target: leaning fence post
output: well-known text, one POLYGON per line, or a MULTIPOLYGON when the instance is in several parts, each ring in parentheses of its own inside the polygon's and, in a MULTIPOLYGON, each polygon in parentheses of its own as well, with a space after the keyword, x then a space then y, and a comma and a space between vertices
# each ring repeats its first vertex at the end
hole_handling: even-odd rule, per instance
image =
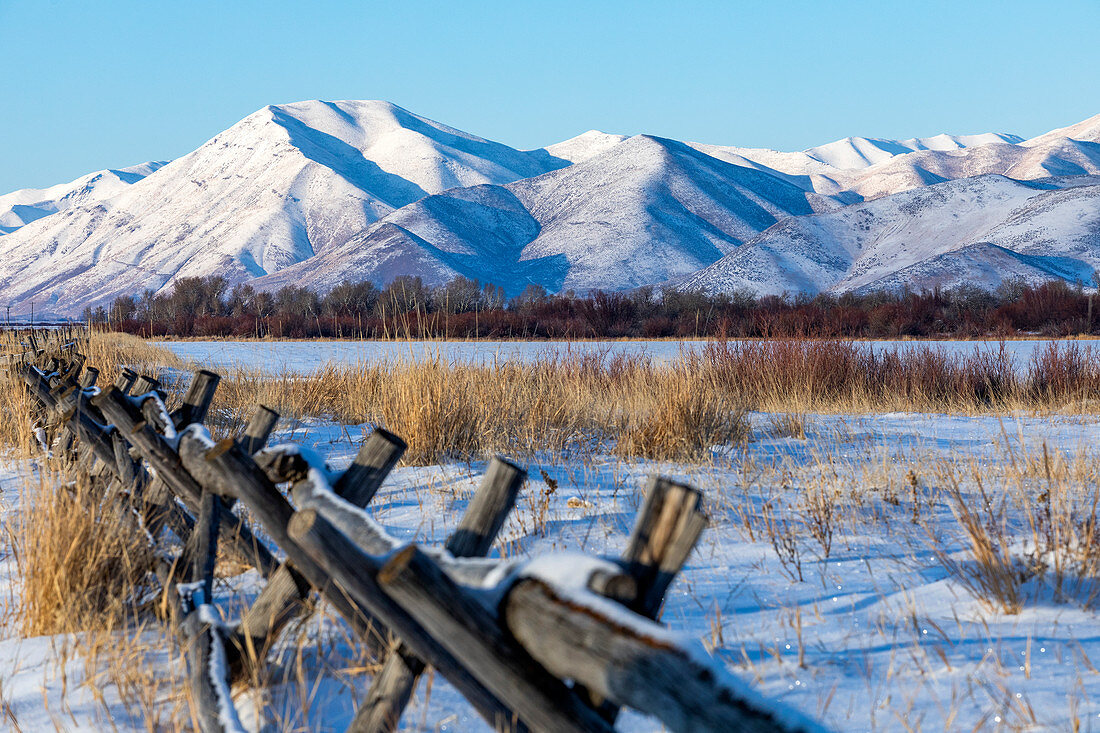
POLYGON ((203 423, 213 399, 221 378, 219 374, 206 370, 200 370, 195 372, 188 390, 183 399, 181 406, 170 415, 176 428, 179 429, 193 423, 203 423))
MULTIPOLYGON (((518 493, 526 477, 525 470, 497 456, 490 463, 481 485, 470 502, 457 530, 453 533, 446 544, 446 548, 454 557, 476 557, 486 555, 515 504, 518 493)), ((404 643, 399 643, 386 654, 382 669, 372 681, 365 699, 348 729, 348 733, 388 733, 396 729, 425 665, 404 643)))
POLYGON ((129 394, 137 378, 137 373, 127 367, 123 367, 120 372, 113 385, 117 389, 124 394, 129 394))
MULTIPOLYGON (((707 521, 701 507, 702 493, 693 487, 655 475, 650 481, 634 527, 621 557, 635 581, 632 598, 616 598, 612 589, 605 589, 602 594, 624 603, 630 609, 649 618, 658 618, 665 593, 694 547, 707 521)), ((607 720, 614 721, 618 714, 617 707, 587 689, 582 691, 607 720)))
POLYGON ((238 441, 244 451, 250 455, 255 454, 265 446, 280 417, 279 413, 272 409, 259 404, 255 409, 242 435, 238 441))
POLYGON ((365 507, 372 499, 386 478, 407 450, 407 444, 403 439, 384 429, 376 427, 361 447, 351 465, 339 478, 333 488, 336 493, 356 506, 365 507))
MULTIPOLYGON (((610 731, 612 727, 582 701, 580 697, 559 678, 549 673, 515 642, 500 624, 494 609, 487 608, 459 586, 429 557, 416 545, 410 545, 389 558, 376 577, 383 594, 391 598, 432 637, 465 666, 465 673, 473 676, 517 714, 520 722, 532 730, 574 731, 610 731)), ((306 545, 308 551, 322 550, 310 539, 306 545)), ((454 678, 441 668, 442 673, 454 684, 454 678)), ((334 563, 344 570, 347 560, 334 563)), ((293 534, 299 534, 297 525, 293 534)))
POLYGON ((337 589, 332 587, 327 573, 291 539, 287 532, 287 525, 294 511, 287 500, 250 456, 244 453, 233 439, 228 439, 212 446, 184 431, 180 441, 180 457, 186 469, 195 473, 205 486, 235 497, 246 504, 271 539, 285 552, 288 562, 303 581, 321 590, 334 608, 360 633, 367 633, 374 625, 374 619, 337 589))
POLYGON ((196 525, 181 559, 184 584, 178 586, 182 619, 182 631, 186 641, 186 656, 191 690, 194 697, 196 718, 203 733, 235 733, 244 731, 233 703, 227 671, 224 631, 212 605, 213 585, 221 504, 218 496, 211 492, 204 492, 196 525))
POLYGON ((79 381, 79 387, 82 389, 88 389, 94 386, 97 381, 100 372, 97 368, 88 366, 85 370, 79 381))
POLYGON ((140 375, 132 383, 130 393, 136 396, 140 396, 160 388, 160 381, 154 377, 147 375, 140 375))
MULTIPOLYGON (((144 421, 140 411, 136 408, 129 398, 114 389, 110 389, 92 398, 92 402, 123 432, 167 486, 193 510, 197 509, 202 497, 202 487, 187 470, 182 470, 180 453, 170 445, 144 421)), ((231 513, 221 513, 220 518, 223 525, 227 542, 240 557, 250 562, 267 578, 276 569, 277 563, 268 548, 254 536, 240 518, 231 513)), ((113 460, 113 449, 110 455, 113 460)))
POLYGON ((644 503, 622 556, 638 583, 638 600, 631 606, 634 611, 651 618, 656 618, 661 606, 665 592, 686 561, 706 524, 706 518, 701 509, 701 492, 690 486, 674 482, 662 477, 656 477, 651 480, 644 503))
MULTIPOLYGON (((249 660, 264 658, 268 648, 288 622, 298 614, 302 600, 308 594, 310 586, 291 566, 284 562, 270 579, 253 604, 243 616, 234 632, 234 644, 230 654, 235 678, 247 673, 249 660)), ((371 500, 407 448, 405 441, 388 431, 376 428, 364 442, 351 465, 335 483, 335 491, 349 501, 362 508, 371 500)), ((303 466, 296 469, 299 475, 280 477, 294 480, 302 478, 303 466)))

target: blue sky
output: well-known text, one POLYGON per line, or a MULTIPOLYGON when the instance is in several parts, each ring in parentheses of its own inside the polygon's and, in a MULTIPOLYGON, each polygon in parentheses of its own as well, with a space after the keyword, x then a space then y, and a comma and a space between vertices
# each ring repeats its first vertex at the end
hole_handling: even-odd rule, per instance
POLYGON ((1100 2, 645 2, 477 2, 294 2, 237 0, 214 2, 0 0, 0 192, 65 181, 92 170, 180 156, 265 104, 311 99, 384 98, 447 124, 521 148, 539 147, 593 128, 723 144, 801 149, 849 135, 896 137, 1000 131, 1032 136, 1100 113, 1100 2))

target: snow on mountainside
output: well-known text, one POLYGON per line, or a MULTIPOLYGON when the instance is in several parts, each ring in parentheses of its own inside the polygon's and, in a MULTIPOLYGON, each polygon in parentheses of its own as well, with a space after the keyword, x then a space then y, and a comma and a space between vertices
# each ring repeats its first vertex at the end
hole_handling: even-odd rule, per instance
POLYGON ((582 162, 602 153, 627 139, 627 136, 623 135, 605 133, 597 130, 591 130, 568 140, 542 148, 552 156, 572 163, 582 162))
POLYGON ((29 309, 32 297, 38 312, 77 313, 84 307, 148 288, 159 289, 180 277, 218 273, 234 282, 259 277, 305 259, 343 242, 389 212, 449 187, 510 182, 568 164, 545 155, 539 157, 444 126, 385 102, 309 102, 266 107, 112 198, 45 217, 3 237, 6 256, 0 264, 0 299, 15 304, 14 313, 29 309))
POLYGON ((962 150, 990 144, 1016 144, 1024 142, 1019 136, 995 133, 953 136, 944 134, 926 138, 914 138, 900 141, 876 138, 849 137, 799 152, 785 152, 768 149, 688 143, 707 154, 741 164, 756 164, 792 176, 826 175, 846 180, 859 174, 854 173, 914 152, 927 150, 936 151, 962 150))
POLYGON ((1100 113, 1081 122, 1061 128, 1056 129, 1021 143, 1024 147, 1034 147, 1062 139, 1068 139, 1085 142, 1100 143, 1100 113))
POLYGON ((1000 174, 1023 180, 1034 180, 1051 176, 1100 175, 1100 115, 1084 122, 1025 141, 1017 136, 1001 134, 951 136, 945 135, 899 141, 867 138, 848 138, 801 152, 791 153, 760 149, 691 144, 699 150, 727 161, 787 176, 789 181, 805 189, 851 202, 875 198, 959 178, 990 174, 1000 174))
POLYGON ((533 282, 551 290, 621 289, 659 282, 689 273, 713 262, 784 217, 804 215, 826 207, 820 198, 778 178, 711 158, 680 142, 642 135, 625 140, 576 165, 506 185, 454 190, 430 197, 392 213, 344 245, 256 282, 262 288, 296 283, 322 289, 332 287, 353 272, 381 283, 401 274, 421 275, 428 283, 441 283, 459 274, 500 285, 511 295, 533 282))
POLYGON ((976 135, 954 136, 943 134, 928 138, 916 138, 900 141, 874 138, 850 137, 804 151, 809 157, 835 168, 847 170, 863 169, 898 156, 921 150, 947 151, 964 149, 994 143, 1016 144, 1023 140, 1018 136, 993 133, 976 135))
POLYGON ((43 189, 21 189, 8 194, 0 195, 0 235, 7 234, 31 222, 60 211, 110 198, 163 166, 165 162, 153 161, 125 168, 103 170, 88 174, 68 183, 60 184, 43 189))
POLYGON ((969 283, 991 288, 1013 276, 1036 282, 1058 278, 1089 283, 1094 269, 1100 265, 1100 178, 1050 179, 1040 182, 1022 182, 993 174, 935 184, 822 214, 784 220, 726 257, 682 282, 681 286, 715 292, 751 291, 761 294, 861 291, 906 287, 918 289, 969 283))

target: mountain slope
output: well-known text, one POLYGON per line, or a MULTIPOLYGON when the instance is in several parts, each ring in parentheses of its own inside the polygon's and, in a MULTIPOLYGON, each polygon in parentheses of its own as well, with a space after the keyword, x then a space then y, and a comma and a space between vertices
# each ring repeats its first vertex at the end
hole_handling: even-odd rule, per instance
POLYGON ((1058 278, 1089 283, 1093 269, 1100 265, 1100 178, 1054 179, 1029 183, 990 175, 945 182, 847 207, 839 211, 785 220, 715 264, 684 280, 681 286, 715 292, 751 290, 759 294, 838 292, 908 287, 918 289, 969 283, 994 288, 1006 278, 1020 276, 1034 281, 1058 278))
POLYGON ((511 295, 533 282, 552 290, 622 289, 662 281, 691 272, 714 261, 784 217, 810 214, 825 202, 777 177, 713 159, 680 142, 637 135, 573 166, 509 184, 450 191, 427 198, 390 215, 338 248, 257 282, 264 288, 293 282, 326 289, 353 274, 381 283, 399 274, 421 275, 428 283, 442 282, 460 274, 499 284, 511 295))
POLYGON ((111 198, 163 166, 166 162, 149 162, 125 168, 103 170, 84 175, 71 182, 42 189, 22 189, 0 196, 0 235, 7 234, 31 222, 57 212, 111 198))
POLYGON ((760 149, 691 144, 699 150, 736 164, 747 165, 788 177, 788 181, 807 190, 851 202, 876 198, 946 181, 981 175, 998 174, 1021 180, 1035 180, 1053 176, 1100 175, 1100 119, 1099 115, 1083 122, 1027 140, 1012 135, 994 134, 954 136, 944 135, 898 141, 873 138, 847 138, 800 152, 791 153, 760 149))
POLYGON ((548 156, 535 156, 438 124, 386 102, 305 102, 269 107, 254 113, 191 153, 167 165, 114 197, 37 220, 4 237, 7 256, 0 264, 0 298, 16 304, 13 313, 28 309, 32 298, 37 310, 74 313, 88 304, 167 285, 179 277, 219 273, 233 281, 250 280, 298 262, 343 242, 389 212, 449 187, 506 183, 568 164, 548 156))

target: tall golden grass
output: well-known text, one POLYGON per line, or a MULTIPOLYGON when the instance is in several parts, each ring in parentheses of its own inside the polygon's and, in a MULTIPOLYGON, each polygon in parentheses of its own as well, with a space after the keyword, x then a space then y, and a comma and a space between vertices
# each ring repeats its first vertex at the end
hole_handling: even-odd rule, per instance
MULTIPOLYGON (((478 364, 452 363, 430 352, 373 363, 329 365, 312 374, 275 374, 238 368, 224 375, 213 412, 214 428, 228 433, 240 427, 255 403, 267 404, 287 416, 326 418, 348 424, 377 423, 405 437, 410 446, 407 461, 426 465, 450 457, 473 457, 501 451, 519 455, 567 449, 674 460, 699 460, 717 443, 735 443, 747 437, 745 411, 781 413, 923 411, 1000 414, 1018 410, 1087 413, 1100 411, 1100 361, 1089 347, 1070 342, 1041 347, 1028 365, 1016 365, 1004 347, 990 346, 971 353, 950 353, 931 347, 879 348, 846 341, 771 340, 715 343, 663 363, 639 356, 562 355, 524 363, 501 360, 478 364)), ((189 367, 169 351, 124 334, 93 333, 85 349, 91 363, 102 368, 101 384, 112 380, 120 363, 152 374, 189 367)), ((0 397, 13 412, 23 408, 16 393, 0 397)), ((784 429, 797 436, 801 432, 793 422, 784 429)))
POLYGON ((21 515, 17 518, 11 541, 21 579, 18 615, 23 634, 33 636, 119 627, 132 617, 149 586, 155 556, 133 518, 119 511, 119 503, 105 501, 103 486, 95 483, 86 475, 62 475, 48 464, 28 484, 21 515))
POLYGON ((471 456, 501 450, 519 454, 583 447, 620 454, 673 460, 705 458, 709 446, 745 439, 745 410, 783 413, 919 411, 1004 414, 1015 410, 1093 412, 1100 408, 1100 364, 1089 348, 1073 344, 1044 346, 1029 366, 1018 368, 1003 347, 955 355, 922 346, 899 350, 870 349, 859 343, 832 341, 713 342, 700 353, 687 353, 668 363, 639 357, 563 356, 530 363, 498 362, 483 364, 448 363, 437 356, 395 359, 380 363, 325 367, 313 375, 274 375, 240 370, 228 375, 217 401, 224 415, 240 417, 256 401, 291 415, 331 418, 346 423, 376 422, 407 438, 413 463, 433 463, 448 455, 471 456))

